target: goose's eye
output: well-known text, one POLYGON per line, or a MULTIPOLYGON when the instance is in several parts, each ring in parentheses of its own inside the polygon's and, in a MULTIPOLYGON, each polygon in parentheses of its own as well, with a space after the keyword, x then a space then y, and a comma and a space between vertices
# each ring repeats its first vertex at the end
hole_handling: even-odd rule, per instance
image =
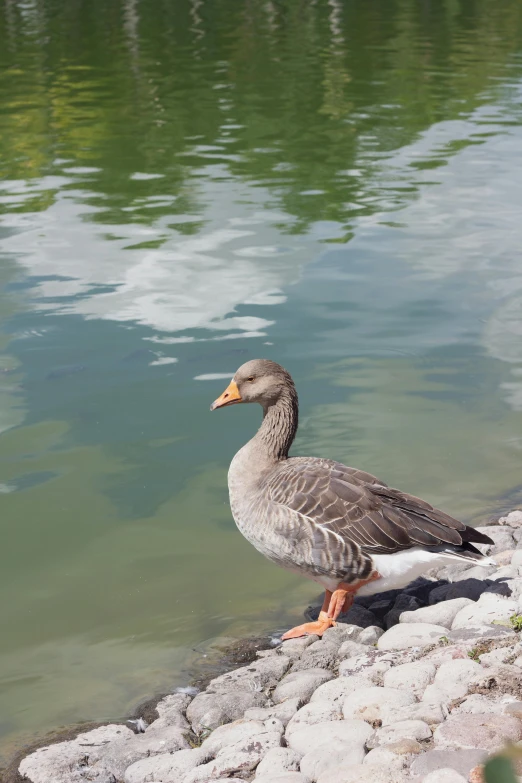
POLYGON ((255 380, 254 376, 249 376, 246 380, 249 382, 253 382, 255 380))

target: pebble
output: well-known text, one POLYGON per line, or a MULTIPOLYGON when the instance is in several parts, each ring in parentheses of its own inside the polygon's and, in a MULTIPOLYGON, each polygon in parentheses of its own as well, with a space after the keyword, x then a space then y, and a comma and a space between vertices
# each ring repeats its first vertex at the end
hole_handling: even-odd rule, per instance
POLYGON ((119 724, 104 726, 34 751, 20 762, 19 772, 30 783, 109 783, 209 783, 213 781, 271 783, 462 783, 481 780, 483 760, 507 741, 522 742, 522 645, 508 618, 522 612, 522 511, 515 511, 485 530, 493 539, 497 566, 484 568, 462 562, 436 571, 440 581, 422 577, 404 589, 356 599, 353 608, 320 639, 316 636, 289 640, 259 653, 256 661, 213 678, 204 692, 185 687, 157 702, 157 717, 138 734, 119 724))

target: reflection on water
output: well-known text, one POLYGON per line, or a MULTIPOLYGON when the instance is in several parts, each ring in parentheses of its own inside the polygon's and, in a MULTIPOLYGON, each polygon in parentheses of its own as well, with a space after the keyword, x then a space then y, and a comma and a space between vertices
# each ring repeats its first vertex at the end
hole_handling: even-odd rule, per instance
POLYGON ((522 434, 522 230, 518 214, 522 196, 522 8, 515 0, 442 2, 262 3, 116 0, 69 4, 56 0, 19 4, 0 3, 0 343, 0 377, 1 627, 7 629, 0 654, 1 733, 4 753, 26 737, 65 722, 120 716, 145 695, 186 682, 207 640, 282 627, 293 622, 316 588, 266 563, 236 532, 227 504, 226 469, 231 456, 256 427, 260 412, 243 407, 210 416, 208 406, 240 363, 256 356, 269 356, 289 366, 299 386, 303 419, 295 451, 328 455, 359 465, 474 522, 520 501, 522 434))

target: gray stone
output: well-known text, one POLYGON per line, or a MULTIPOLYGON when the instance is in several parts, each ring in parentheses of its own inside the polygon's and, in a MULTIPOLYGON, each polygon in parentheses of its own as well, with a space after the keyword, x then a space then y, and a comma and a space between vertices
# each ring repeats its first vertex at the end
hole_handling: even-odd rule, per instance
POLYGON ((287 743, 290 748, 303 755, 326 743, 336 740, 340 740, 351 743, 355 746, 363 747, 372 733, 371 727, 362 720, 343 720, 341 721, 331 721, 312 725, 293 732, 287 739, 287 743))
POLYGON ((244 718, 248 720, 255 720, 264 721, 270 718, 277 718, 285 726, 299 709, 300 703, 300 698, 293 698, 272 706, 268 707, 255 708, 247 709, 244 714, 244 718))
POLYGON ((401 691, 395 688, 375 687, 368 687, 357 690, 346 698, 343 705, 343 714, 345 719, 358 719, 373 723, 381 719, 381 710, 385 705, 404 706, 415 703, 415 698, 411 692, 401 691))
POLYGON ((445 706, 446 702, 431 703, 421 701, 421 702, 401 707, 396 707, 393 705, 385 705, 381 710, 381 720, 383 727, 406 720, 419 720, 431 725, 442 723, 446 719, 448 712, 445 706))
POLYGON ((319 777, 317 783, 407 783, 410 779, 406 772, 399 769, 391 769, 386 765, 375 764, 369 765, 361 764, 348 766, 342 765, 328 770, 319 777))
POLYGON ((344 642, 348 640, 354 641, 358 641, 359 637, 362 632, 361 628, 357 625, 337 622, 335 626, 326 630, 321 640, 331 643, 335 643, 339 647, 344 642))
POLYGON ((522 551, 520 550, 515 550, 511 559, 511 564, 512 566, 521 567, 522 565, 522 551))
POLYGON ((491 650, 490 652, 479 655, 480 664, 489 666, 507 662, 515 657, 517 653, 522 653, 521 645, 518 644, 509 646, 501 647, 491 650))
POLYGON ((313 644, 302 653, 301 657, 294 661, 292 667, 292 671, 300 671, 318 669, 329 669, 333 667, 337 660, 338 644, 326 642, 321 640, 313 644))
POLYGON ((354 743, 351 741, 337 739, 327 741, 305 754, 301 760, 300 765, 300 770, 310 781, 315 781, 333 767, 338 767, 339 765, 362 764, 365 754, 364 745, 354 743))
POLYGON ((220 726, 213 731, 207 739, 205 739, 201 746, 202 750, 210 756, 215 757, 223 749, 232 746, 238 749, 242 749, 250 744, 253 738, 257 738, 261 734, 274 731, 279 734, 282 734, 282 724, 276 719, 268 719, 267 725, 262 721, 240 719, 234 722, 220 726), (276 723, 275 727, 273 724, 274 720, 276 723))
POLYGON ((450 700, 460 698, 466 695, 468 691, 468 684, 476 675, 482 671, 480 664, 468 658, 466 659, 455 659, 442 664, 439 668, 435 676, 433 683, 426 688, 423 696, 423 700, 434 703, 446 700, 450 700))
POLYGON ((467 598, 459 598, 424 607, 412 612, 408 610, 400 615, 400 623, 427 623, 442 626, 449 629, 457 613, 466 606, 472 604, 471 600, 467 598))
POLYGON ((272 699, 274 703, 279 703, 291 698, 299 698, 302 703, 306 703, 317 688, 324 683, 333 678, 333 674, 329 671, 322 669, 309 669, 302 671, 292 672, 286 675, 277 686, 272 695, 272 699))
POLYGON ((338 659, 343 660, 346 658, 350 658, 367 653, 368 652, 367 645, 349 640, 343 642, 339 648, 337 655, 338 659))
POLYGON ((447 634, 447 629, 442 626, 424 623, 403 623, 394 626, 384 633, 378 641, 377 646, 379 650, 398 650, 413 647, 420 647, 432 644, 437 642, 447 634))
POLYGON ((293 771, 299 771, 299 763, 301 758, 301 754, 299 754, 289 748, 278 747, 270 749, 261 761, 256 770, 256 779, 269 777, 293 771))
POLYGON ((492 582, 493 581, 504 580, 508 579, 512 579, 516 578, 520 576, 520 570, 518 566, 514 565, 506 565, 496 569, 489 575, 492 582))
POLYGON ((207 783, 212 780, 230 777, 237 774, 242 774, 256 768, 261 760, 270 749, 281 746, 281 733, 272 731, 265 731, 254 735, 242 736, 236 741, 221 748, 214 759, 193 769, 184 779, 183 783, 207 783))
POLYGON ((494 574, 497 569, 497 564, 491 565, 476 565, 469 568, 459 574, 455 575, 453 579, 454 583, 468 579, 476 579, 483 580, 494 574))
POLYGON ((519 694, 522 690, 522 672, 518 667, 506 664, 500 664, 488 667, 481 667, 480 671, 469 683, 469 691, 490 693, 494 697, 498 697, 504 694, 510 695, 519 694))
POLYGON ((393 688, 410 691, 418 698, 420 698, 429 684, 434 680, 436 672, 436 668, 432 663, 421 661, 407 663, 393 667, 384 674, 383 683, 385 687, 393 688))
POLYGON ((150 783, 154 781, 162 781, 162 783, 178 783, 193 769, 209 760, 208 754, 200 748, 180 750, 174 753, 165 753, 142 759, 129 766, 124 772, 124 783, 150 783))
POLYGON ((382 626, 381 622, 376 615, 361 605, 353 604, 349 611, 340 615, 338 620, 347 624, 352 624, 364 629, 365 628, 373 626, 382 626))
MULTIPOLYGON (((503 700, 508 698, 515 703, 515 697, 505 697, 502 699, 493 699, 489 696, 481 694, 472 694, 452 709, 452 715, 469 714, 503 714, 509 702, 503 700)), ((519 717, 517 714, 513 717, 519 717)))
POLYGON ((287 738, 293 731, 312 725, 328 721, 339 720, 343 719, 341 703, 331 703, 327 701, 315 701, 303 706, 294 716, 287 725, 286 734, 287 738))
POLYGON ((511 637, 516 640, 516 634, 514 630, 502 625, 475 625, 475 626, 456 629, 447 632, 447 638, 452 644, 467 643, 472 645, 477 642, 484 642, 498 639, 511 637))
POLYGON ((256 775, 255 780, 261 783, 309 783, 309 780, 305 776, 298 772, 289 771, 260 778, 256 775))
POLYGON ((467 779, 451 768, 444 768, 430 773, 423 779, 423 783, 467 783, 467 779))
POLYGON ((251 690, 247 691, 237 690, 226 693, 212 693, 207 690, 197 695, 187 709, 187 716, 194 730, 198 735, 202 730, 214 729, 223 724, 241 718, 247 709, 255 707, 265 707, 268 698, 262 693, 251 690))
POLYGON ((364 629, 360 633, 357 640, 360 644, 369 645, 374 645, 383 634, 384 630, 377 626, 369 626, 364 629))
MULTIPOLYGON (((131 765, 140 759, 168 752, 172 753, 182 749, 189 748, 189 744, 186 738, 186 731, 174 726, 155 727, 156 721, 144 733, 136 735, 130 740, 126 737, 109 743, 101 750, 96 763, 97 770, 103 770, 113 775, 119 780, 123 778, 125 770, 131 765)), ((93 759, 89 754, 89 760, 93 759)))
POLYGON ((386 629, 388 629, 397 624, 402 613, 405 612, 413 612, 419 609, 423 604, 414 596, 408 595, 403 593, 397 597, 393 607, 385 616, 384 620, 386 629))
POLYGON ((185 716, 186 711, 193 697, 183 693, 174 693, 167 696, 160 700, 156 706, 159 718, 151 723, 148 730, 155 730, 169 726, 176 727, 185 730, 189 729, 189 724, 185 716))
POLYGON ((423 752, 424 748, 420 743, 414 740, 402 737, 399 741, 371 749, 362 762, 366 765, 371 764, 387 765, 388 767, 401 770, 409 767, 414 756, 423 752))
POLYGON ((305 649, 315 642, 319 640, 319 637, 315 635, 311 635, 284 641, 278 649, 281 655, 288 657, 292 662, 300 658, 305 649))
POLYGON ((345 699, 348 695, 360 688, 370 686, 371 682, 367 678, 360 676, 348 676, 334 679, 319 686, 310 699, 310 703, 313 704, 319 701, 326 701, 331 706, 341 710, 345 699))
POLYGON ((486 592, 480 596, 479 600, 461 609, 456 615, 452 624, 452 630, 478 625, 484 625, 502 622, 509 623, 509 619, 517 610, 517 602, 513 600, 497 595, 486 592))
MULTIPOLYGON (((224 673, 210 682, 206 692, 225 693, 238 689, 244 691, 252 690, 260 691, 274 687, 289 668, 291 661, 283 653, 267 658, 263 658, 243 667, 224 673)), ((204 694, 200 694, 196 698, 204 694)))
POLYGON ((448 750, 443 750, 438 749, 431 750, 415 758, 411 766, 411 774, 422 777, 440 769, 450 768, 456 771, 467 779, 469 772, 475 767, 484 761, 488 755, 488 751, 484 749, 448 750))
POLYGON ((451 716, 434 730, 434 745, 439 748, 462 749, 480 748, 495 751, 502 747, 506 742, 518 742, 522 737, 522 724, 518 719, 508 715, 482 714, 449 715, 451 716))
MULTIPOLYGON (((71 770, 78 768, 80 764, 84 764, 87 746, 89 750, 88 759, 89 766, 95 766, 107 748, 108 744, 124 741, 130 746, 137 737, 129 728, 120 725, 110 724, 78 735, 75 739, 39 748, 22 760, 19 766, 20 775, 27 778, 34 783, 72 783, 71 776, 71 770)), ((99 771, 106 777, 108 771, 104 768, 99 771)), ((92 779, 97 780, 95 771, 92 779)))
POLYGON ((376 729, 367 742, 367 748, 375 748, 381 745, 386 745, 397 742, 404 739, 409 739, 418 741, 430 739, 433 733, 426 722, 418 720, 405 720, 400 722, 376 729))

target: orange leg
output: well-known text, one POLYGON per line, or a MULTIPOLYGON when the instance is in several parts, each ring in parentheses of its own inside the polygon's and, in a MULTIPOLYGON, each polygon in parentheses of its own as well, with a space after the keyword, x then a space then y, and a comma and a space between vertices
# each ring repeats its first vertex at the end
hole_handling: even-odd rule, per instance
POLYGON ((340 583, 334 592, 325 591, 325 596, 321 610, 317 621, 303 624, 292 629, 285 633, 282 637, 283 640, 314 634, 321 637, 327 629, 336 625, 336 618, 343 612, 348 611, 352 604, 356 593, 363 586, 381 577, 378 573, 374 571, 368 579, 359 581, 352 584, 340 583))

